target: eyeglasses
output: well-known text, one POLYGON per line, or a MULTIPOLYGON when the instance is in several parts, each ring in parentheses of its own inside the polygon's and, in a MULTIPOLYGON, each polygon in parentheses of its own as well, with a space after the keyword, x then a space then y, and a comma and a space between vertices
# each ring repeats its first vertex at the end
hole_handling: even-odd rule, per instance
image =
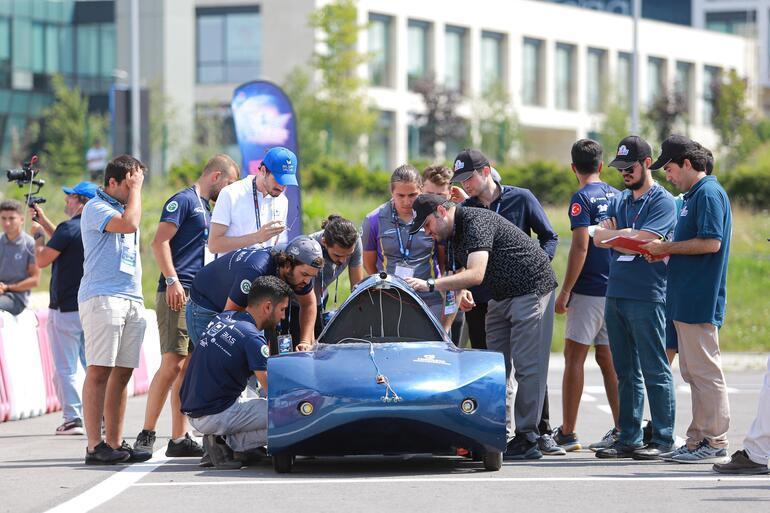
POLYGON ((636 165, 640 163, 635 161, 632 165, 627 168, 623 169, 618 169, 618 171, 622 174, 632 174, 634 173, 636 169, 636 165))

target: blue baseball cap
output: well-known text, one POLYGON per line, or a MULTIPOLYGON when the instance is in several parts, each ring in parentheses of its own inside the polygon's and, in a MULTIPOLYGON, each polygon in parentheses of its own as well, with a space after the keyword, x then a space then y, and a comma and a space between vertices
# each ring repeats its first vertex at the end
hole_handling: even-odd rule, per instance
POLYGON ((284 147, 277 146, 272 148, 268 151, 263 159, 262 163, 275 178, 278 183, 283 186, 293 185, 298 186, 296 175, 297 169, 297 157, 292 151, 284 147))
POLYGON ((90 199, 94 197, 98 188, 97 184, 87 181, 83 181, 72 187, 62 187, 63 192, 66 194, 74 194, 78 195, 83 196, 90 199))

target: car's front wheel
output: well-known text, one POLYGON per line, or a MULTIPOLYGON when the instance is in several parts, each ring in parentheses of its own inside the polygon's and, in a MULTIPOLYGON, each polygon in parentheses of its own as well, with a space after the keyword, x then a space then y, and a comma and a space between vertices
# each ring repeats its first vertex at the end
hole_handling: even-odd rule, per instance
POLYGON ((485 470, 490 471, 500 471, 502 464, 502 452, 486 452, 483 457, 483 461, 485 470))
POLYGON ((294 461, 294 456, 287 453, 283 453, 272 456, 274 470, 278 473, 291 473, 294 461))

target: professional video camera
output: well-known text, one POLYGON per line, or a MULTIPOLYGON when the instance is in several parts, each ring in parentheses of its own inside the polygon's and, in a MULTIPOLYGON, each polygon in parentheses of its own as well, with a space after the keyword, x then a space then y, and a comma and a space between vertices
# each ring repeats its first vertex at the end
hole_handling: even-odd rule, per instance
POLYGON ((7 178, 9 182, 16 182, 19 187, 29 185, 37 187, 33 192, 25 194, 26 206, 31 207, 36 204, 41 204, 47 202, 46 198, 37 195, 45 184, 44 180, 34 178, 39 173, 39 169, 32 168, 38 162, 38 157, 33 155, 29 161, 24 163, 21 169, 7 170, 7 178))

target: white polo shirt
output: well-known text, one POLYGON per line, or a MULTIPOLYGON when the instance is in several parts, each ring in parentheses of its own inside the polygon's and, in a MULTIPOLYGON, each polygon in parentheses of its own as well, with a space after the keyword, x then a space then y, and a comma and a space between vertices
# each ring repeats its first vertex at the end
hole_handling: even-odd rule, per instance
MULTIPOLYGON (((259 204, 259 218, 260 222, 258 226, 252 184, 254 178, 253 174, 224 188, 219 193, 211 218, 211 222, 227 226, 226 236, 235 237, 254 233, 262 226, 272 221, 280 220, 287 224, 288 200, 284 193, 275 198, 257 191, 257 200, 259 204)), ((280 243, 286 243, 288 239, 287 230, 280 235, 262 243, 246 247, 255 249, 268 248, 280 243)))

